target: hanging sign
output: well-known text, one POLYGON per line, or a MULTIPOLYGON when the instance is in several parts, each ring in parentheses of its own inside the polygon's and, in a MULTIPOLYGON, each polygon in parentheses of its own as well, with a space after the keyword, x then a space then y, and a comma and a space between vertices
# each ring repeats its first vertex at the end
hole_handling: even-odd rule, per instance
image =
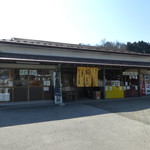
POLYGON ((62 102, 62 94, 61 79, 61 71, 60 66, 59 64, 56 68, 56 72, 54 72, 54 77, 53 75, 54 79, 54 94, 55 104, 61 104, 62 102))

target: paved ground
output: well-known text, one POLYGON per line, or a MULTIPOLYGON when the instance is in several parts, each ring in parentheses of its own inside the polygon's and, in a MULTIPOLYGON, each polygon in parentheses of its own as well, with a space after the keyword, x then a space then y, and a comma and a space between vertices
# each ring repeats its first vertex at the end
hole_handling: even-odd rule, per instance
POLYGON ((149 96, 145 98, 135 99, 123 101, 108 101, 97 103, 97 102, 86 104, 71 104, 64 107, 48 105, 37 106, 18 106, 0 107, 0 150, 52 150, 118 150, 139 150, 143 149, 147 150, 150 149, 150 101, 149 96))
POLYGON ((113 113, 115 113, 121 116, 126 117, 130 119, 139 121, 148 125, 150 125, 150 96, 146 96, 148 97, 136 98, 128 99, 119 101, 115 100, 116 101, 107 101, 100 103, 92 103, 88 104, 88 105, 103 109, 113 113))

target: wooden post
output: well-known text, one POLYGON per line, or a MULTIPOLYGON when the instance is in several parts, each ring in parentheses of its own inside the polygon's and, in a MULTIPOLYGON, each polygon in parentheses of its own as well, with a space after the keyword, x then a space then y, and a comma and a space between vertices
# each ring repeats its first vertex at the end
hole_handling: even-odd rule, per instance
POLYGON ((104 89, 103 88, 104 96, 104 100, 106 96, 106 85, 105 72, 105 66, 103 69, 103 77, 104 89))

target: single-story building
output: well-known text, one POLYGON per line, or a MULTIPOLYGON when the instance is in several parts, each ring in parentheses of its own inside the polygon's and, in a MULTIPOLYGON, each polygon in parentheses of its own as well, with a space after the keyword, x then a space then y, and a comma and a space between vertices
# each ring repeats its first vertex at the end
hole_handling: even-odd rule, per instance
POLYGON ((27 39, 13 38, 9 40, 4 39, 0 41, 0 102, 14 102, 23 101, 46 100, 55 100, 55 103, 59 103, 67 101, 87 98, 100 99, 135 97, 141 95, 150 94, 150 54, 132 52, 125 50, 124 51, 120 50, 108 49, 101 47, 87 46, 83 45, 62 43, 45 41, 33 40, 27 39))

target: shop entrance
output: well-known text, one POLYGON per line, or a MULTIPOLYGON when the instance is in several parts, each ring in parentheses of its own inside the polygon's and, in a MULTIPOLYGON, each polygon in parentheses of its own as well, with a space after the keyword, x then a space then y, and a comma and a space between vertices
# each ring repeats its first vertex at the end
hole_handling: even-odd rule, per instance
MULTIPOLYGON (((79 99, 91 99, 100 99, 107 98, 105 99, 120 98, 135 97, 139 96, 139 78, 138 69, 123 68, 117 67, 108 67, 104 69, 99 67, 98 70, 98 74, 93 77, 98 79, 96 81, 98 84, 94 86, 91 75, 89 76, 84 72, 80 71, 80 79, 78 83, 78 68, 84 71, 84 70, 96 68, 97 67, 75 67, 73 68, 63 68, 62 71, 62 82, 63 100, 66 101, 76 101, 79 99), (88 87, 87 84, 87 80, 88 82, 88 87), (78 87, 77 83, 78 84, 80 85, 78 87)), ((147 76, 147 86, 149 81, 147 76)))
POLYGON ((0 92, 0 101, 11 101, 15 102, 24 101, 45 100, 48 100, 53 99, 53 95, 52 78, 52 70, 44 69, 0 69, 0 87, 1 85, 0 92))
MULTIPOLYGON (((86 80, 84 76, 84 80, 83 78, 84 85, 80 87, 77 84, 77 67, 67 68, 63 67, 61 71, 62 71, 62 90, 63 100, 64 102, 73 101, 84 100, 99 99, 104 97, 104 93, 103 74, 103 70, 101 69, 97 70, 97 76, 94 77, 97 78, 97 85, 93 86, 93 82, 91 78, 91 85, 89 86, 85 85, 86 80)), ((88 78, 92 77, 93 76, 87 77, 89 76, 85 76, 88 78)), ((86 67, 82 68, 80 69, 86 69, 86 67)), ((93 67, 87 67, 90 68, 95 68, 93 67)))
POLYGON ((31 101, 38 100, 45 100, 52 99, 52 77, 52 72, 51 70, 37 69, 15 69, 14 72, 14 84, 16 88, 14 90, 14 101, 20 101, 23 93, 24 97, 23 100, 31 101))
POLYGON ((120 98, 135 97, 139 96, 139 79, 138 72, 133 70, 125 69, 107 69, 105 73, 106 75, 106 98, 120 98))

